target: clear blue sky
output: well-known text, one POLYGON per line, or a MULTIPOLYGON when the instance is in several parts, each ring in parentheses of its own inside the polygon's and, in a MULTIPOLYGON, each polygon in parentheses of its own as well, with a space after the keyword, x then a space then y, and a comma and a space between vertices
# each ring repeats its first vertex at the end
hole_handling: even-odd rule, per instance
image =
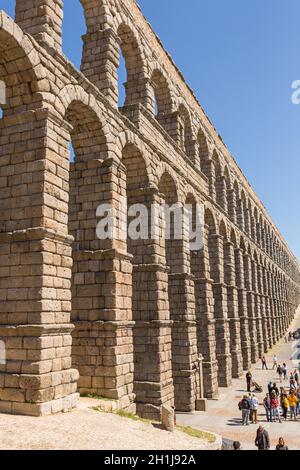
MULTIPOLYGON (((300 78, 300 60, 299 35, 300 1, 294 0, 139 0, 141 8, 195 92, 204 108, 250 182, 295 254, 300 258, 300 107, 291 103, 291 83, 300 78)), ((65 0, 64 39, 64 52, 79 67, 81 55, 81 34, 85 33, 82 9, 79 0, 65 0)), ((14 0, 0 0, 0 8, 13 15, 14 0)))

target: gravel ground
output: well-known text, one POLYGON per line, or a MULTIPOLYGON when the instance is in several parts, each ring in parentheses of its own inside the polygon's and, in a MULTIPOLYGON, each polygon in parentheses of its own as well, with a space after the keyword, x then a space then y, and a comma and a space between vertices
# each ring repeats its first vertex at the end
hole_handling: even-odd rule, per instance
POLYGON ((181 432, 170 433, 157 428, 150 424, 119 417, 115 414, 98 412, 87 407, 91 405, 82 399, 79 408, 69 413, 46 417, 38 418, 0 414, 0 450, 7 450, 198 450, 211 449, 212 445, 205 441, 197 438, 193 438, 181 432))

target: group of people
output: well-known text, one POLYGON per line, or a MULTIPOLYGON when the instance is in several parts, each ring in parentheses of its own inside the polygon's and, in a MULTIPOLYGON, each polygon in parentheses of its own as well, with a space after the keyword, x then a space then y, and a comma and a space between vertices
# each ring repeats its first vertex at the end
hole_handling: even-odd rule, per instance
MULTIPOLYGON (((270 440, 268 432, 261 426, 260 425, 257 431, 255 442, 255 446, 260 450, 270 450, 271 444, 270 445, 270 440)), ((289 450, 287 445, 282 437, 280 437, 275 449, 277 451, 285 450, 289 450)), ((234 443, 233 441, 233 450, 241 450, 241 444, 239 441, 235 441, 234 443)))
POLYGON ((300 338, 300 332, 298 331, 294 332, 289 332, 288 336, 286 338, 286 342, 289 342, 297 340, 300 338))
POLYGON ((297 417, 300 411, 300 390, 298 392, 291 388, 288 393, 283 386, 279 390, 276 383, 269 382, 268 387, 268 392, 265 397, 263 401, 263 405, 266 413, 266 418, 268 422, 282 422, 281 417, 286 421, 288 419, 288 415, 290 412, 290 420, 297 420, 297 417))
MULTIPOLYGON (((300 365, 289 372, 288 367, 286 363, 279 363, 276 355, 273 356, 273 365, 271 369, 276 371, 279 377, 280 385, 284 381, 290 381, 286 387, 279 385, 278 387, 276 382, 269 382, 267 386, 268 392, 265 396, 262 404, 264 408, 267 422, 281 422, 288 419, 296 421, 300 413, 300 365)), ((258 412, 260 404, 259 400, 256 395, 257 392, 262 392, 263 388, 258 385, 253 379, 251 371, 248 371, 246 375, 247 392, 238 404, 238 407, 242 414, 242 425, 247 427, 250 423, 254 424, 258 424, 258 412)), ((260 425, 256 435, 255 444, 259 450, 270 450, 270 440, 268 432, 260 425)), ((281 436, 275 450, 289 450, 281 436)), ((262 356, 261 361, 263 370, 269 370, 266 357, 262 356)), ((240 444, 238 441, 233 444, 234 450, 240 450, 240 444)), ((296 335, 291 333, 291 338, 295 339, 296 335)))

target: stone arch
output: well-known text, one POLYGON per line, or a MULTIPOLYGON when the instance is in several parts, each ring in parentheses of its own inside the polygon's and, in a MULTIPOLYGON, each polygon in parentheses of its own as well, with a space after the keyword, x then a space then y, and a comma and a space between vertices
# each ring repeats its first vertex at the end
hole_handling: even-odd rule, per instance
POLYGON ((181 103, 179 106, 178 111, 178 143, 181 148, 187 155, 190 159, 194 160, 193 149, 193 135, 192 124, 190 114, 188 110, 185 105, 181 103))
POLYGON ((198 150, 199 160, 200 164, 200 168, 203 174, 204 174, 208 177, 209 177, 207 163, 209 159, 209 150, 207 138, 203 129, 199 128, 197 136, 198 150))
POLYGON ((211 161, 212 161, 212 166, 211 177, 213 189, 213 197, 220 206, 223 207, 223 203, 222 184, 221 185, 222 179, 222 168, 219 153, 215 150, 214 150, 211 161))
POLYGON ((212 211, 208 208, 206 208, 205 211, 205 217, 204 215, 205 224, 208 228, 210 234, 216 234, 217 232, 217 226, 215 216, 214 216, 212 211))
POLYGON ((223 240, 228 240, 228 233, 226 225, 223 219, 221 219, 219 226, 219 234, 225 239, 223 240))
MULTIPOLYGON (((3 12, 0 11, 0 80, 5 83, 6 93, 6 103, 3 103, 3 109, 5 115, 23 112, 27 109, 31 108, 34 94, 39 90, 39 80, 45 78, 45 74, 38 55, 31 41, 15 23, 14 21, 3 12)), ((37 101, 34 106, 38 106, 37 101)))
POLYGON ((231 228, 230 236, 230 240, 232 244, 233 244, 235 248, 236 247, 238 246, 237 237, 236 233, 234 228, 231 228))
POLYGON ((227 165, 224 168, 224 178, 223 193, 224 191, 223 198, 223 207, 226 213, 230 212, 229 211, 230 206, 231 202, 230 196, 231 186, 231 181, 229 169, 227 165))
POLYGON ((124 86, 126 91, 125 106, 131 105, 142 101, 142 95, 145 94, 145 66, 142 51, 137 37, 129 25, 124 22, 118 26, 117 33, 120 43, 120 48, 126 64, 127 80, 124 86), (137 87, 138 83, 142 84, 143 88, 137 87), (137 93, 137 88, 141 89, 137 93))
POLYGON ((165 162, 161 162, 156 169, 155 172, 154 179, 155 177, 155 183, 158 189, 161 185, 161 181, 164 174, 170 175, 169 176, 174 183, 176 190, 176 198, 180 199, 179 195, 180 195, 181 191, 180 190, 180 183, 178 179, 178 174, 176 174, 174 170, 166 163, 165 162))
POLYGON ((116 140, 113 144, 114 152, 118 160, 122 162, 122 158, 123 151, 125 147, 131 147, 139 150, 140 153, 143 157, 147 174, 148 181, 151 186, 157 186, 161 174, 165 171, 165 167, 160 166, 154 176, 151 167, 150 160, 147 149, 145 145, 138 136, 130 131, 123 131, 118 135, 116 140))
POLYGON ((169 84, 164 74, 157 68, 153 70, 151 77, 151 84, 153 89, 156 102, 157 109, 155 109, 155 105, 153 102, 153 112, 156 116, 159 122, 163 119, 164 115, 169 114, 172 110, 172 98, 169 84))

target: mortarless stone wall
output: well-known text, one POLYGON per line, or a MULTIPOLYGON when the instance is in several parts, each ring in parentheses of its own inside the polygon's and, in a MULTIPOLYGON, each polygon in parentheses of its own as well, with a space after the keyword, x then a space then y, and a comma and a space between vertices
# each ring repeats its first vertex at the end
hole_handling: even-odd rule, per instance
MULTIPOLYGON (((218 386, 229 386, 233 377, 238 377, 286 333, 300 302, 300 272, 298 263, 190 89, 133 0, 82 0, 86 21, 81 70, 77 70, 61 52, 62 0, 16 0, 16 21, 0 11, 0 79, 6 83, 7 99, 0 125, 0 336, 6 347, 6 364, 0 365, 0 411, 36 415, 55 413, 75 406, 79 391, 117 400, 120 407, 136 410, 142 416, 159 418, 162 405, 174 405, 178 411, 194 411, 201 396, 198 355, 203 354, 204 395, 208 398, 218 397, 218 386), (118 205, 124 197, 130 204, 203 204, 205 208, 204 249, 193 252, 185 235, 179 240, 150 239, 134 240, 115 237, 110 240, 99 240, 96 235, 96 208, 103 203, 118 205), (118 67, 121 49, 126 62, 127 76, 125 106, 118 110, 118 67), (75 151, 75 162, 70 162, 70 141, 75 151)), ((158 233, 162 235, 163 219, 155 219, 158 233)))

